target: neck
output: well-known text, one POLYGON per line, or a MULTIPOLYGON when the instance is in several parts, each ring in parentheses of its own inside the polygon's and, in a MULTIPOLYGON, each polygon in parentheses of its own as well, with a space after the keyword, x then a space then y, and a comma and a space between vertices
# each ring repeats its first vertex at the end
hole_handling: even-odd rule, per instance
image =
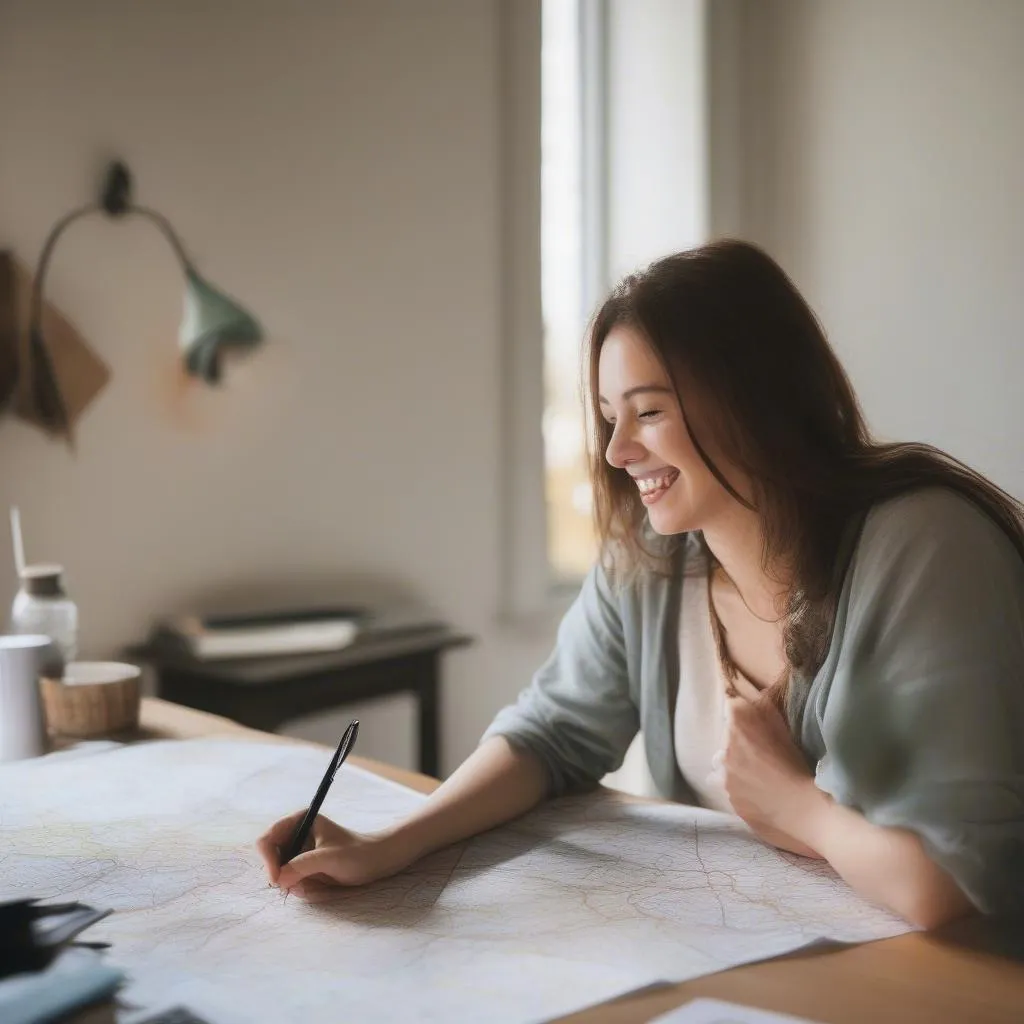
POLYGON ((715 558, 739 592, 741 599, 754 614, 765 619, 775 619, 782 613, 781 599, 788 589, 783 575, 769 565, 767 572, 762 566, 763 538, 760 520, 755 513, 736 505, 723 513, 721 517, 703 529, 704 539, 715 558))

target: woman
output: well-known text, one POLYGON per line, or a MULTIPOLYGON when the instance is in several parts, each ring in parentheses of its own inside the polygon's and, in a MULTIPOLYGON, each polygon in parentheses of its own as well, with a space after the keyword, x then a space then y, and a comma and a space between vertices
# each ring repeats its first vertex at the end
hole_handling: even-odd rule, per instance
POLYGON ((315 848, 280 868, 277 851, 299 815, 278 821, 258 843, 272 881, 290 890, 309 877, 351 886, 398 872, 427 853, 516 817, 549 796, 592 786, 617 766, 642 727, 649 767, 662 795, 737 813, 764 841, 805 856, 824 858, 854 889, 920 927, 932 928, 969 912, 1022 912, 1024 902, 1024 508, 956 460, 922 444, 878 444, 869 435, 850 385, 811 311, 781 269, 753 245, 723 241, 661 260, 623 283, 599 309, 590 333, 589 386, 593 433, 592 479, 603 554, 560 626, 556 649, 515 705, 501 711, 474 753, 411 818, 378 835, 356 835, 321 817, 315 829, 315 848))

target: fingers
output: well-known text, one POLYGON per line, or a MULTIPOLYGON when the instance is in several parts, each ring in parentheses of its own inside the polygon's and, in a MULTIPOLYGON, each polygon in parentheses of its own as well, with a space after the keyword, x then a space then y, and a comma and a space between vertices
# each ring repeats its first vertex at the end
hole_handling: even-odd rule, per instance
POLYGON ((750 746, 752 727, 756 729, 755 717, 757 713, 755 706, 741 696, 731 695, 726 699, 725 712, 726 720, 721 749, 712 757, 712 771, 708 777, 708 782, 719 781, 725 786, 727 770, 735 768, 738 760, 742 760, 745 751, 750 746))
POLYGON ((724 708, 725 716, 724 745, 728 747, 747 720, 747 716, 749 709, 749 704, 744 698, 737 696, 727 696, 724 708))
POLYGON ((326 848, 318 848, 298 855, 280 869, 277 878, 277 883, 281 889, 291 889, 299 883, 318 875, 325 876, 326 881, 331 879, 329 867, 334 851, 326 848))
POLYGON ((263 861, 272 884, 277 884, 280 870, 280 848, 291 836, 304 815, 306 811, 296 811, 273 824, 257 841, 256 847, 263 861))
POLYGON ((727 736, 744 727, 762 728, 773 719, 782 719, 773 701, 763 697, 755 702, 740 696, 729 696, 726 701, 725 709, 726 729, 727 736))
POLYGON ((294 895, 305 902, 314 903, 323 902, 336 898, 338 884, 336 880, 323 874, 310 875, 284 891, 286 895, 294 895))
POLYGON ((304 809, 283 817, 272 825, 262 838, 266 838, 278 845, 282 844, 290 838, 306 813, 304 809))
POLYGON ((742 720, 745 716, 750 706, 747 700, 737 695, 728 695, 725 702, 724 711, 727 729, 735 725, 738 720, 742 720))
POLYGON ((726 698, 726 709, 727 715, 733 718, 750 714, 756 709, 756 705, 744 697, 739 695, 728 695, 726 698))

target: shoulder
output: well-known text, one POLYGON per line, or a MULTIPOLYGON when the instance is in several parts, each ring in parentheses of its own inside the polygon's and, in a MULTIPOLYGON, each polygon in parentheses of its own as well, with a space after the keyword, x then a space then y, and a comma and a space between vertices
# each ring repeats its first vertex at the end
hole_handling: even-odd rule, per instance
POLYGON ((1000 582, 1014 590, 1024 590, 1024 561, 1003 529, 973 501, 949 488, 927 487, 875 504, 867 513, 856 548, 852 570, 854 594, 876 593, 881 589, 902 591, 928 580, 942 580, 945 585, 970 587, 1000 582))
POLYGON ((1016 551, 1009 538, 997 523, 973 501, 949 488, 928 486, 876 504, 867 514, 858 547, 858 558, 865 555, 889 557, 902 554, 933 555, 941 552, 948 553, 955 549, 991 550, 999 554, 1016 555, 1016 551))

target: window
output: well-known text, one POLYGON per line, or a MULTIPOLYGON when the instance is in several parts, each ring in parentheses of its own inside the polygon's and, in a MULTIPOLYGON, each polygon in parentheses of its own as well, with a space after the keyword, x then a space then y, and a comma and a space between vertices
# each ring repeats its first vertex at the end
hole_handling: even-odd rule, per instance
MULTIPOLYGON (((711 200, 709 187, 708 36, 709 0, 540 0, 540 314, 544 351, 533 350, 521 332, 512 365, 518 374, 509 424, 516 429, 509 507, 513 523, 509 578, 513 609, 551 612, 551 597, 574 590, 596 556, 581 393, 580 346, 590 317, 613 281, 663 255, 694 246, 708 237, 711 200), (539 413, 542 423, 543 454, 528 441, 539 413), (532 517, 537 514, 546 524, 546 550, 538 551, 541 528, 532 517), (533 389, 543 373, 543 410, 533 389), (543 472, 543 503, 534 487, 543 472)), ((727 109, 735 68, 718 67, 716 131, 719 165, 716 223, 723 223, 737 163, 729 148, 731 116, 727 109)), ((639 735, 618 772, 605 776, 604 784, 643 795, 656 795, 639 735)), ((523 245, 511 265, 528 278, 531 267, 523 245)), ((514 204, 508 228, 514 236, 528 207, 514 204)), ((719 6, 716 32, 730 34, 726 17, 731 7, 719 6)), ((526 133, 513 137, 512 154, 528 150, 526 133)), ((519 296, 518 309, 533 308, 519 296)))
POLYGON ((596 554, 581 386, 581 346, 589 313, 607 284, 603 258, 603 160, 601 150, 604 4, 581 0, 544 0, 542 25, 541 194, 541 285, 544 334, 544 398, 543 433, 548 566, 554 584, 578 581, 590 567, 596 554))
POLYGON ((541 74, 541 266, 544 337, 544 398, 543 431, 548 567, 553 583, 576 582, 592 564, 595 552, 583 411, 580 400, 580 350, 587 322, 614 280, 664 254, 698 245, 707 235, 705 52, 706 48, 706 0, 543 0, 541 74))
POLYGON ((582 403, 580 353, 588 321, 613 282, 659 256, 695 245, 706 237, 706 196, 705 24, 708 0, 512 0, 502 4, 502 99, 504 410, 502 595, 504 613, 515 622, 549 621, 575 590, 596 555, 582 403))

